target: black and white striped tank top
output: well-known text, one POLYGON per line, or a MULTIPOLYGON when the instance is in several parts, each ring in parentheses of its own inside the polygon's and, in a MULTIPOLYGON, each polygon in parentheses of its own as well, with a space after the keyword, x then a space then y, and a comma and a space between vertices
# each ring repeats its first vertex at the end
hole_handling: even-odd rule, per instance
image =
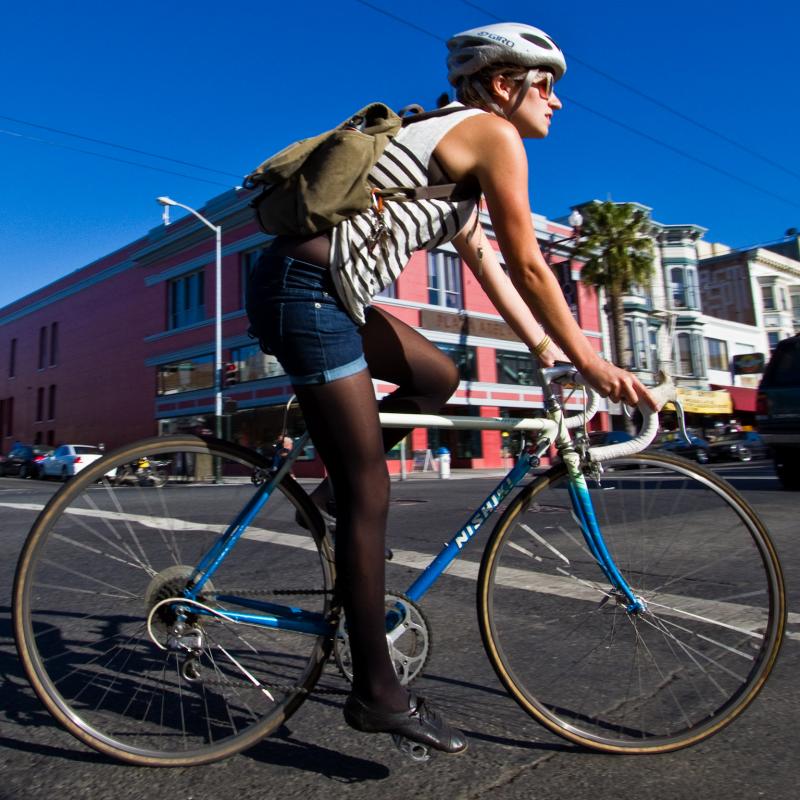
MULTIPOLYGON (((339 295, 353 319, 359 324, 364 324, 364 310, 371 302, 373 297, 396 279, 415 251, 434 248, 452 239, 466 224, 475 208, 477 197, 463 200, 443 200, 385 201, 383 217, 387 230, 377 243, 372 242, 375 226, 375 215, 370 210, 343 221, 331 230, 330 262, 333 280, 339 295)), ((469 116, 486 112, 479 109, 464 107, 463 112, 428 119, 403 127, 389 143, 369 175, 369 182, 378 188, 429 186, 430 160, 435 147, 448 131, 469 116)))

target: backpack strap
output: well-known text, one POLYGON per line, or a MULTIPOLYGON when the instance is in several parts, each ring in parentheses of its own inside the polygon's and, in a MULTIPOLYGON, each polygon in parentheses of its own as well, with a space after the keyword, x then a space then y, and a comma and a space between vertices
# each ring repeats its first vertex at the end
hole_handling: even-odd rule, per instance
MULTIPOLYGON (((459 185, 455 183, 428 186, 411 188, 393 187, 381 190, 374 190, 374 193, 386 199, 391 199, 407 201, 412 200, 435 199, 451 200, 458 194, 459 185)), ((411 105, 400 110, 399 115, 402 120, 402 127, 434 118, 445 116, 465 110, 465 106, 442 108, 426 112, 418 105, 411 105)))
POLYGON ((416 105, 406 107, 399 112, 402 120, 401 124, 404 126, 429 119, 439 117, 446 116, 453 113, 457 113, 466 110, 467 106, 447 107, 425 112, 421 110, 421 106, 416 105), (420 112, 404 115, 404 112, 420 108, 420 112))

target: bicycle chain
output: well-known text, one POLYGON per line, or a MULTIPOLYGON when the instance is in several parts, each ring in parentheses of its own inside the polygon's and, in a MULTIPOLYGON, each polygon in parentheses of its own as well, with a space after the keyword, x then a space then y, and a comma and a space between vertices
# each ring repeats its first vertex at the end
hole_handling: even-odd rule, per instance
POLYGON ((311 596, 320 595, 332 595, 334 590, 324 589, 315 590, 313 589, 275 589, 271 590, 247 589, 228 589, 224 591, 216 591, 207 594, 203 593, 203 596, 214 600, 219 595, 236 595, 244 597, 272 596, 293 595, 307 595, 311 596))
MULTIPOLYGON (((231 589, 224 592, 212 592, 205 596, 214 600, 219 594, 234 595, 245 597, 299 595, 317 596, 322 595, 332 595, 334 591, 325 589, 320 590, 306 589, 276 589, 272 590, 254 589, 231 589)), ((315 694, 320 695, 346 695, 350 693, 349 687, 345 689, 322 688, 315 684, 310 692, 302 686, 273 683, 266 683, 260 682, 260 686, 267 689, 273 689, 280 692, 301 692, 307 695, 315 694)), ((236 681, 231 679, 221 680, 206 680, 202 683, 213 685, 236 685, 252 688, 253 684, 247 681, 236 681)))

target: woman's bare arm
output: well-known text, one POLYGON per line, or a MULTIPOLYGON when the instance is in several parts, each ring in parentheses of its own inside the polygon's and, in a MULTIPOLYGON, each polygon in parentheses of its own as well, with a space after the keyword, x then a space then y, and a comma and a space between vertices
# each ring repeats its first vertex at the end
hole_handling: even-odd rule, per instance
MULTIPOLYGON (((522 342, 533 352, 545 339, 546 333, 534 317, 529 307, 523 300, 504 271, 482 227, 474 225, 474 215, 464 228, 453 241, 456 250, 475 276, 491 302, 522 342)), ((551 366, 557 361, 568 361, 567 357, 552 340, 539 358, 543 366, 551 366)))
POLYGON ((654 407, 654 401, 638 378, 599 357, 573 317, 557 281, 541 253, 533 226, 528 196, 528 176, 527 159, 521 138, 511 123, 493 115, 483 114, 468 118, 454 128, 436 148, 436 155, 454 181, 470 176, 477 178, 483 191, 496 236, 514 286, 535 317, 595 388, 604 396, 634 404, 642 397, 654 407))

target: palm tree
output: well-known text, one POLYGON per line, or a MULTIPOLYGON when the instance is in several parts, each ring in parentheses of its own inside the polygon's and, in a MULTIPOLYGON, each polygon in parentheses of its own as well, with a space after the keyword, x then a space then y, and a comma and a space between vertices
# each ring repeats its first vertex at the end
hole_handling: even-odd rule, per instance
POLYGON ((653 271, 654 250, 652 239, 649 234, 649 220, 645 212, 630 203, 620 203, 595 201, 579 209, 584 218, 580 231, 581 237, 574 251, 574 256, 585 260, 581 275, 581 282, 605 290, 611 315, 611 333, 614 364, 623 367, 629 366, 622 363, 624 347, 624 320, 623 295, 629 292, 633 284, 647 284, 653 271))

